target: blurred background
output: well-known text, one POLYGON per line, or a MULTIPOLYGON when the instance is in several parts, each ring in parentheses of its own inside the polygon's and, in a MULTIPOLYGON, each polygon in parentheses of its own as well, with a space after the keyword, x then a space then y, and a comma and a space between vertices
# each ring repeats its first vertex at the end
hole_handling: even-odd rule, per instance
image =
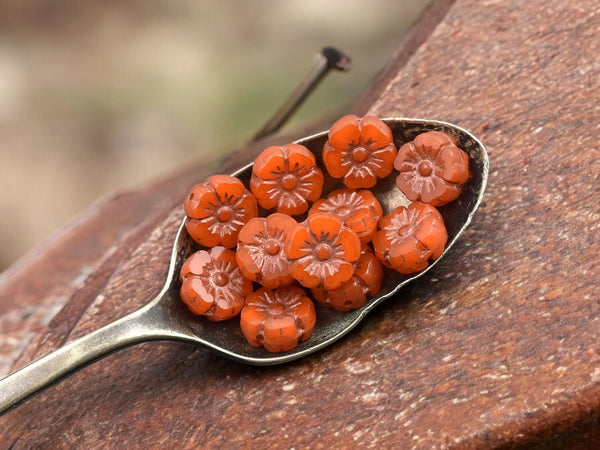
POLYGON ((353 69, 347 73, 331 73, 293 119, 300 120, 340 111, 355 100, 374 75, 383 66, 402 37, 429 4, 429 0, 311 0, 280 2, 265 0, 244 1, 98 0, 66 1, 0 0, 0 272, 100 197, 116 189, 133 187, 187 163, 222 152, 247 140, 280 105, 310 69, 315 54, 325 45, 335 45, 353 58, 353 69))

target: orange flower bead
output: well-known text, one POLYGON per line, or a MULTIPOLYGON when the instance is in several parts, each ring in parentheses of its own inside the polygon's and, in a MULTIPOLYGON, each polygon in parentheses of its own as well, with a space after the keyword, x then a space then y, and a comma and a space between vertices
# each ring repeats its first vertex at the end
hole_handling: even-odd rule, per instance
POLYGON ((229 248, 235 247, 239 230, 250 219, 258 216, 258 208, 255 197, 247 190, 242 182, 237 178, 225 175, 215 175, 208 178, 204 183, 194 186, 190 191, 184 203, 184 209, 187 217, 185 225, 188 232, 193 239, 204 247, 214 247, 220 245, 229 248))
POLYGON ((350 188, 357 189, 374 187, 378 179, 388 176, 392 171, 397 151, 393 141, 393 136, 391 130, 384 122, 373 116, 366 116, 360 119, 354 115, 346 115, 333 124, 329 131, 328 138, 323 150, 323 161, 330 175, 335 178, 342 178, 345 185, 350 188))
POLYGON ((376 234, 373 240, 373 244, 376 256, 386 265, 403 274, 410 274, 424 270, 428 265, 430 259, 436 260, 443 252, 448 236, 441 214, 431 205, 414 202, 407 208, 400 206, 382 218, 379 225, 380 229, 376 234))
POLYGON ((316 315, 313 303, 306 295, 302 289, 296 286, 288 286, 273 290, 266 288, 261 288, 247 297, 246 304, 241 313, 240 322, 242 331, 248 342, 255 347, 262 347, 271 352, 279 352, 291 350, 297 346, 298 342, 306 341, 311 335, 316 321, 316 315))
POLYGON ((469 164, 468 155, 456 145, 454 139, 445 133, 437 131, 430 131, 419 135, 411 142, 404 144, 399 150, 394 166, 400 173, 396 179, 397 185, 409 200, 422 202, 437 206, 442 206, 456 199, 460 195, 462 185, 469 179, 469 164))
POLYGON ((367 296, 374 296, 379 292, 383 278, 383 269, 379 261, 372 252, 368 246, 365 246, 359 260, 356 265, 355 273, 350 280, 340 287, 336 289, 328 291, 321 288, 315 288, 311 289, 314 298, 320 303, 331 307, 340 311, 347 311, 361 307, 367 302, 367 296))
POLYGON ((345 188, 333 191, 327 197, 327 199, 320 199, 315 202, 309 211, 308 216, 321 212, 330 213, 335 215, 342 220, 343 225, 351 229, 356 232, 362 244, 368 243, 372 238, 377 229, 377 225, 379 220, 383 214, 381 206, 376 197, 369 190, 361 190, 357 191, 345 188))
POLYGON ((273 289, 291 284, 295 281, 289 272, 289 263, 284 251, 285 240, 292 229, 297 226, 297 222, 290 216, 275 212, 266 218, 253 218, 241 229, 238 237, 237 260, 240 270, 245 277, 266 287, 273 289))
POLYGON ((285 251, 290 263, 290 273, 299 283, 308 288, 321 287, 327 290, 335 289, 350 279, 354 273, 354 263, 359 259, 361 251, 360 240, 355 232, 343 226, 340 219, 333 215, 325 213, 317 213, 308 217, 306 221, 299 224, 290 234, 286 242, 285 251))
POLYGON ((180 271, 180 279, 182 283, 180 290, 180 297, 193 314, 206 316, 210 321, 220 321, 232 318, 239 314, 245 303, 245 297, 252 293, 253 287, 251 281, 242 276, 237 266, 235 252, 219 246, 208 251, 202 250, 194 253, 185 261, 180 271))
POLYGON ((322 171, 316 164, 315 156, 306 147, 296 144, 289 144, 285 146, 273 146, 266 149, 257 157, 254 163, 252 176, 250 182, 250 189, 257 199, 261 207, 268 210, 276 209, 277 212, 293 215, 302 214, 308 210, 308 202, 317 200, 321 194, 324 178, 322 171))

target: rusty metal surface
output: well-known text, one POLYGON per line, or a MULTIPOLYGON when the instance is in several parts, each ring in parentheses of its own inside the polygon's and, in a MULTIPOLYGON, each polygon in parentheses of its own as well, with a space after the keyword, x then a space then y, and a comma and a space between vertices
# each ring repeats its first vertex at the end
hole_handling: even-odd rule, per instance
MULTIPOLYGON (((549 442, 598 444, 597 418, 600 414, 600 335, 598 208, 600 115, 598 108, 600 36, 600 6, 595 0, 530 2, 457 0, 440 24, 401 70, 387 79, 387 85, 369 111, 382 116, 432 117, 454 122, 474 132, 488 148, 492 170, 484 203, 465 235, 441 263, 409 291, 377 308, 356 331, 321 353, 284 366, 265 368, 242 366, 187 344, 151 343, 124 350, 84 370, 0 419, 1 443, 19 448, 44 447, 245 447, 418 447, 422 448, 510 446, 549 442)), ((93 286, 94 273, 87 279, 95 300, 65 329, 59 314, 17 365, 46 350, 42 336, 53 331, 77 337, 135 308, 131 301, 158 292, 178 220, 175 210, 163 224, 160 220, 102 282, 93 286)))

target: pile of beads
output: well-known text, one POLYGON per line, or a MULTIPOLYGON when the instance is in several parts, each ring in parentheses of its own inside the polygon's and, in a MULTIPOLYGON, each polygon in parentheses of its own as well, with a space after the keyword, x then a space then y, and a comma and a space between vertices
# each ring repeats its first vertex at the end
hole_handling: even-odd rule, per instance
POLYGON ((316 324, 316 312, 313 299, 321 305, 343 311, 359 308, 379 292, 384 275, 383 265, 403 274, 415 273, 423 270, 444 251, 448 236, 442 216, 436 208, 457 199, 469 176, 469 159, 450 135, 437 131, 425 132, 396 148, 391 130, 384 122, 372 115, 361 118, 349 114, 337 121, 330 129, 322 153, 324 168, 332 178, 340 179, 345 187, 333 190, 322 198, 325 176, 312 152, 300 144, 268 147, 256 158, 248 187, 237 178, 225 175, 214 175, 191 189, 184 203, 187 230, 190 236, 205 249, 197 251, 186 260, 180 272, 181 285, 180 296, 192 313, 205 316, 210 321, 229 320, 239 315, 241 329, 249 344, 273 352, 288 351, 309 338, 316 324), (370 190, 378 181, 391 175, 396 169, 396 185, 412 203, 406 207, 400 206, 385 215, 377 198, 370 190), (259 207, 270 212, 259 218, 259 207))

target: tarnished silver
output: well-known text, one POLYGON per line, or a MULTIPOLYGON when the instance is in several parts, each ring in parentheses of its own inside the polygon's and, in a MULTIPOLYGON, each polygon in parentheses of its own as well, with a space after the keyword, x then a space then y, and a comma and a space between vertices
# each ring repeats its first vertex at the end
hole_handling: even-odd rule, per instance
MULTIPOLYGON (((240 330, 239 321, 232 320, 216 324, 191 314, 179 298, 178 272, 184 260, 198 248, 181 224, 173 248, 168 278, 161 292, 144 307, 125 317, 67 345, 0 380, 0 413, 4 412, 47 386, 111 352, 137 343, 154 340, 178 340, 200 345, 233 360, 254 365, 272 365, 284 363, 312 354, 338 340, 350 331, 375 307, 398 292, 406 284, 427 274, 446 255, 469 224, 481 201, 488 177, 488 157, 485 149, 475 136, 458 126, 439 121, 396 118, 383 119, 391 127, 397 147, 413 139, 417 134, 432 130, 439 130, 451 134, 469 155, 471 176, 457 200, 439 209, 444 218, 449 236, 448 244, 442 256, 419 274, 405 275, 386 269, 381 291, 361 308, 353 311, 341 312, 317 306, 317 323, 310 339, 288 352, 274 354, 247 344, 240 330)), ((408 201, 395 185, 394 174, 379 182, 373 191, 381 203, 385 214, 399 205, 408 205, 408 201)), ((322 167, 321 152, 327 137, 327 131, 296 141, 306 146, 315 154, 322 167)), ((324 194, 342 186, 339 180, 335 180, 326 175, 324 194)), ((247 184, 253 167, 249 165, 233 174, 247 184)))

